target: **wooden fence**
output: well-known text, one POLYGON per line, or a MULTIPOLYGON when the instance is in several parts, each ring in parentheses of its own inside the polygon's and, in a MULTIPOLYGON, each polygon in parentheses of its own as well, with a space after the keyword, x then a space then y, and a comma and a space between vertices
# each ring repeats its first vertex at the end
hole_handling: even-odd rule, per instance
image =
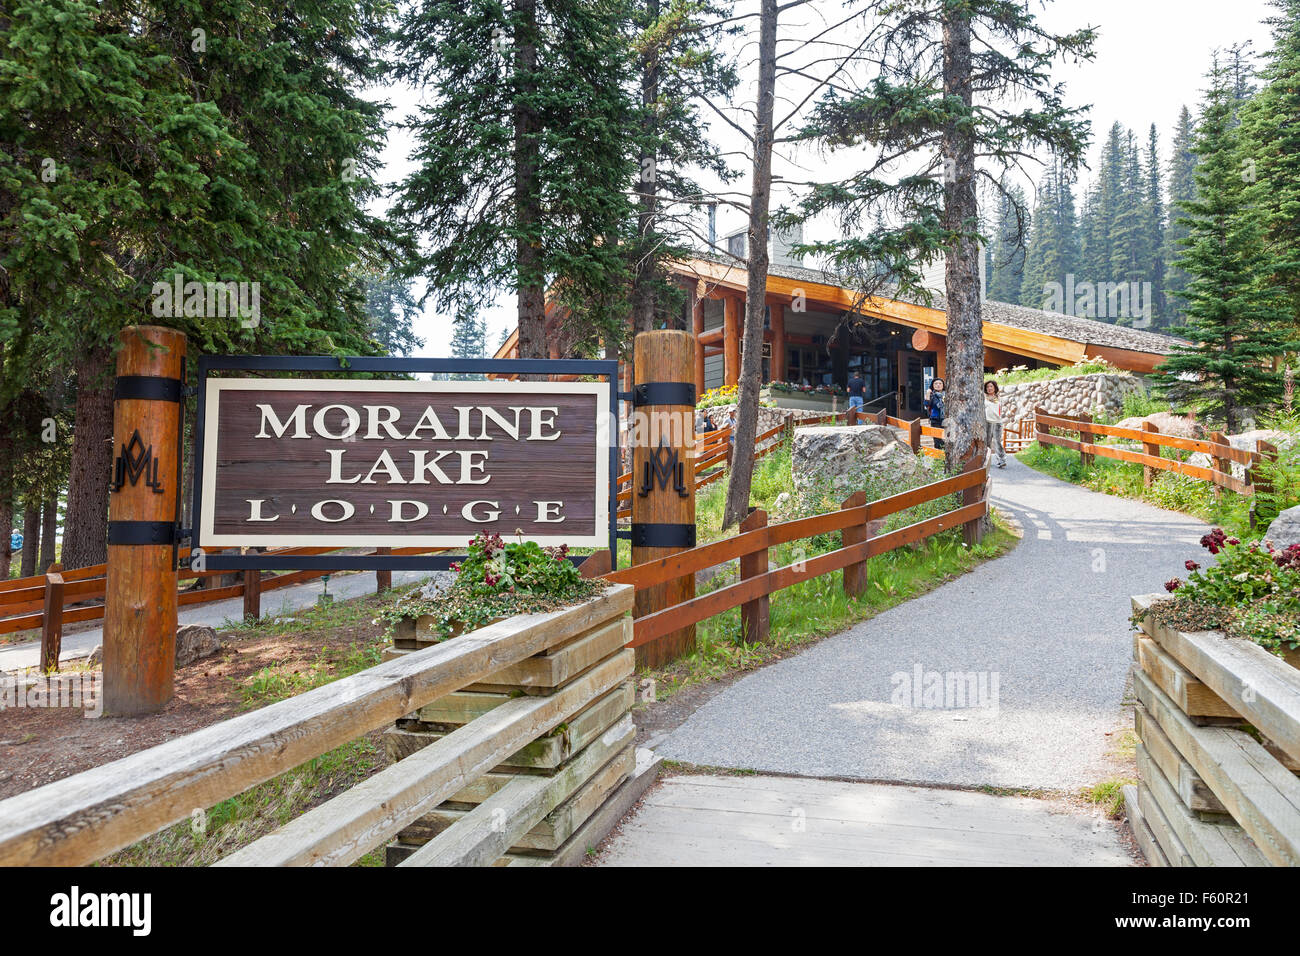
MULTIPOLYGON (((634 652, 622 649, 633 588, 613 586, 595 599, 562 611, 518 616, 396 658, 343 679, 0 802, 0 865, 86 865, 321 755, 481 683, 492 685, 544 673, 556 675, 551 693, 515 693, 449 732, 429 737, 397 762, 220 861, 230 865, 349 865, 390 840, 450 799, 477 804, 403 862, 407 865, 483 865, 499 861, 558 809, 573 823, 572 803, 597 784, 603 794, 628 776, 632 762, 632 725, 628 713, 634 652), (553 732, 595 707, 609 719, 585 749, 547 773, 492 774, 493 770, 535 742, 558 742, 553 732), (581 660, 565 660, 562 653, 584 655, 581 660)), ((511 858, 505 863, 554 862, 553 853, 541 859, 511 858)), ((570 837, 583 850, 590 835, 577 830, 570 837)))
MULTIPOLYGON (((94 621, 103 619, 106 582, 106 564, 65 571, 55 563, 46 574, 0 582, 0 634, 41 629, 43 666, 48 669, 56 666, 63 629, 66 624, 94 621)), ((247 620, 260 618, 260 594, 318 579, 332 572, 311 570, 276 573, 247 570, 242 572, 220 571, 194 571, 187 568, 177 572, 178 605, 182 607, 210 603, 242 597, 244 601, 243 615, 247 620), (185 589, 197 580, 208 580, 238 574, 239 583, 198 589, 185 589)), ((333 549, 300 547, 270 550, 267 554, 284 556, 322 554, 333 549)), ((391 571, 377 571, 377 591, 391 587, 391 571)), ((396 554, 420 554, 442 549, 407 548, 381 552, 396 554)))
POLYGON ((1035 410, 1035 439, 1041 444, 1066 448, 1079 452, 1086 467, 1096 456, 1143 465, 1145 485, 1151 485, 1157 471, 1169 471, 1211 483, 1217 488, 1225 488, 1244 495, 1253 495, 1257 480, 1255 469, 1263 458, 1276 459, 1277 447, 1260 440, 1253 451, 1234 448, 1223 433, 1214 432, 1205 440, 1162 434, 1146 421, 1140 430, 1095 423, 1090 416, 1053 415, 1040 407, 1035 410), (1165 448, 1204 454, 1211 459, 1211 466, 1199 465, 1162 455, 1165 448), (1096 442, 1099 437, 1117 438, 1140 443, 1143 450, 1096 442), (1232 471, 1233 462, 1244 467, 1245 479, 1237 478, 1232 471), (1078 434, 1076 439, 1052 433, 1052 429, 1078 434))
POLYGON ((768 601, 773 592, 842 569, 846 594, 855 595, 866 589, 866 560, 954 528, 963 527, 968 543, 978 539, 980 522, 987 514, 987 461, 958 475, 867 504, 863 491, 848 497, 839 511, 768 525, 765 511, 752 511, 735 536, 605 575, 605 579, 643 589, 739 559, 740 580, 709 593, 637 618, 630 647, 637 647, 715 615, 740 606, 746 639, 752 642, 767 640, 768 601), (840 548, 775 569, 770 569, 768 548, 834 531, 841 534, 840 548), (878 533, 881 522, 891 515, 954 493, 962 494, 962 504, 955 509, 887 533, 878 533))
MULTIPOLYGON (((1126 805, 1133 831, 1150 864, 1160 866, 1300 866, 1300 705, 1300 671, 1254 643, 1210 631, 1185 633, 1146 619, 1134 642, 1135 728, 1138 736, 1137 761, 1141 782, 1125 789, 1126 805)), ((1165 594, 1133 597, 1133 609, 1141 613, 1165 594)), ((1292 651, 1291 662, 1300 662, 1300 655, 1292 651)))

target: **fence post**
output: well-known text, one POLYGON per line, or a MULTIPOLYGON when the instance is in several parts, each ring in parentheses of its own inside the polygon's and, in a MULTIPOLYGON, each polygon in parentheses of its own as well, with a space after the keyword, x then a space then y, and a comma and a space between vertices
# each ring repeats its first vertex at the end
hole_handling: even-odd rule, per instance
MULTIPOLYGON (((1155 481, 1157 469, 1152 466, 1143 464, 1143 478, 1145 487, 1151 487, 1155 481)), ((1161 446, 1157 443, 1143 441, 1143 454, 1157 458, 1161 457, 1161 446)), ((1141 431, 1146 432, 1158 432, 1156 426, 1150 422, 1144 420, 1141 424, 1141 431)))
MULTIPOLYGON (((1230 459, 1220 457, 1216 455, 1211 455, 1214 465, 1212 470, 1231 477, 1231 463, 1230 459)), ((1229 444, 1228 438, 1223 432, 1213 431, 1209 433, 1208 440, 1213 443, 1224 445, 1229 444)), ((1222 489, 1216 480, 1213 484, 1214 496, 1220 497, 1222 489)))
POLYGON ((918 418, 909 422, 909 446, 914 454, 920 454, 922 431, 922 419, 918 418))
MULTIPOLYGON (((376 572, 376 594, 382 594, 390 590, 392 586, 392 573, 391 569, 378 569, 376 572)), ((375 549, 375 554, 378 556, 391 554, 391 548, 387 547, 379 547, 375 549)))
POLYGON ((57 671, 61 652, 62 623, 64 596, 64 584, 60 563, 53 563, 45 575, 45 584, 41 642, 41 672, 46 673, 57 671))
MULTIPOLYGON (((1044 406, 1039 405, 1034 408, 1034 418, 1035 428, 1034 426, 1035 441, 1038 441, 1037 436, 1041 434, 1047 434, 1049 429, 1042 421, 1043 416, 1049 414, 1044 406)), ((1046 442, 1039 442, 1040 445, 1046 446, 1046 442)))
MULTIPOLYGON (((866 560, 846 565, 843 571, 843 587, 847 597, 856 597, 866 591, 868 582, 866 560)), ((842 548, 863 543, 868 537, 867 523, 863 521, 844 528, 841 533, 842 548)), ((866 495, 864 491, 856 491, 841 503, 841 510, 846 510, 866 505, 866 495)))
MULTIPOLYGON (((982 541, 984 525, 984 517, 988 512, 985 494, 985 482, 964 490, 962 494, 962 506, 977 503, 984 499, 986 505, 984 514, 963 524, 963 540, 968 547, 977 544, 982 541)), ((973 456, 967 460, 962 473, 977 471, 985 467, 986 460, 973 456)))
MULTIPOLYGON (((770 610, 770 597, 766 593, 741 605, 742 634, 747 643, 761 643, 767 641, 769 634, 770 610)), ((769 571, 769 552, 766 548, 739 556, 739 576, 741 580, 765 574, 769 571)), ((742 522, 739 529, 742 533, 766 527, 768 519, 767 512, 760 509, 751 509, 750 513, 742 522)))
POLYGON ((1084 447, 1092 445, 1093 432, 1086 425, 1094 420, 1092 414, 1084 414, 1079 417, 1079 425, 1078 430, 1080 438, 1081 452, 1081 463, 1084 468, 1092 468, 1095 463, 1095 456, 1085 451, 1084 447))
MULTIPOLYGON (((633 565, 660 559, 695 546, 694 419, 694 338, 688 331, 656 330, 638 334, 634 340, 633 433, 641 439, 633 448, 631 519, 631 552, 633 565)), ((637 591, 634 606, 634 617, 641 617, 695 598, 695 577, 691 574, 637 591)), ((695 624, 691 624, 635 649, 637 666, 658 666, 695 650, 695 624)))
POLYGON ((109 502, 108 543, 103 638, 103 713, 108 716, 127 716, 159 712, 173 695, 177 617, 176 543, 181 419, 185 336, 176 330, 151 326, 132 326, 121 330, 114 393, 114 471, 109 502))
POLYGON ((254 623, 260 619, 261 572, 257 569, 245 569, 243 573, 243 615, 245 622, 254 623))
POLYGON ((888 415, 886 410, 882 408, 874 416, 874 424, 881 426, 884 426, 888 424, 888 415))

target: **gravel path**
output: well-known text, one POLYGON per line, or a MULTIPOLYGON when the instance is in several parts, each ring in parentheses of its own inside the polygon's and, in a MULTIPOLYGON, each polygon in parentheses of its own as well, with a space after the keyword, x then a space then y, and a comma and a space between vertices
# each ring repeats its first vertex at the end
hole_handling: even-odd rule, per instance
POLYGON ((1129 595, 1156 591, 1194 555, 1205 525, 1196 519, 1129 500, 1097 494, 1035 472, 1012 458, 1004 471, 994 471, 993 502, 1024 527, 1024 541, 1008 555, 741 680, 704 705, 656 748, 667 758, 703 765, 823 777, 977 786, 1073 789, 1108 777, 1105 756, 1121 720, 1121 702, 1131 655, 1129 595), (927 700, 924 688, 937 686, 950 673, 971 673, 983 708, 958 697, 956 680, 927 700), (918 670, 920 690, 910 694, 918 670))

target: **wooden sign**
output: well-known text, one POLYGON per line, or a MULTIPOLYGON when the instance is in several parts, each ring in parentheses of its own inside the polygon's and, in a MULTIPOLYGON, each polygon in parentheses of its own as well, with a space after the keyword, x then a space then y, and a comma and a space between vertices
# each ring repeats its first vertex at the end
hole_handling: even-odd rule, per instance
POLYGON ((459 381, 207 378, 204 383, 197 537, 199 546, 459 547, 480 532, 522 537, 544 545, 609 546, 610 386, 591 382, 459 381))

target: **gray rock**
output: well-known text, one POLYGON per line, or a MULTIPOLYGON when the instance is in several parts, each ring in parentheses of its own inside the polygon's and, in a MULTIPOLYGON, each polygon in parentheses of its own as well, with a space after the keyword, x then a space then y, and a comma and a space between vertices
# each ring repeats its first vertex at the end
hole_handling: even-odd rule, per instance
POLYGON ((87 659, 87 664, 92 667, 98 666, 102 665, 103 652, 102 643, 93 648, 87 659))
POLYGON ((179 628, 176 635, 175 664, 177 668, 188 666, 199 660, 212 656, 220 650, 221 644, 214 628, 204 625, 184 625, 179 628))
POLYGON ((1293 544, 1300 543, 1300 505, 1282 511, 1270 524, 1265 534, 1265 540, 1271 542, 1275 549, 1282 550, 1293 544))
POLYGON ((917 456, 899 440, 894 429, 873 425, 853 426, 815 426, 796 429, 792 457, 792 475, 796 491, 802 491, 828 483, 834 492, 847 494, 862 487, 871 477, 884 474, 898 479, 918 476, 924 470, 917 456))
POLYGON ((1127 418, 1118 422, 1117 427, 1140 430, 1143 422, 1150 422, 1158 432, 1171 436, 1201 439, 1207 435, 1205 428, 1183 416, 1170 412, 1159 412, 1142 418, 1127 418))

